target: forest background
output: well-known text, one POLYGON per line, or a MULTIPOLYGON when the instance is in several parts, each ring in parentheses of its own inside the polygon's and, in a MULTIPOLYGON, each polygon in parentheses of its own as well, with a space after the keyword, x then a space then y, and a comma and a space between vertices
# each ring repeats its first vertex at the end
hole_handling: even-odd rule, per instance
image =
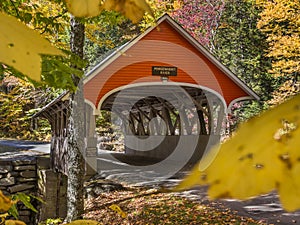
MULTIPOLYGON (((299 26, 299 2, 295 0, 274 1, 258 0, 171 0, 164 1, 155 0, 147 1, 152 7, 155 17, 158 18, 167 12, 197 40, 211 52, 218 59, 249 86, 261 96, 261 102, 246 103, 241 109, 237 103, 235 113, 239 121, 244 120, 258 114, 261 110, 280 103, 290 96, 298 92, 299 88, 300 49, 299 26)), ((70 89, 70 76, 57 71, 52 72, 52 81, 45 75, 41 84, 35 85, 24 78, 20 73, 1 63, 0 70, 0 128, 0 138, 11 138, 41 140, 50 140, 50 128, 46 121, 33 119, 32 115, 66 89, 70 89)), ((119 13, 103 11, 99 16, 86 20, 85 58, 86 62, 85 74, 98 63, 113 49, 125 43, 143 31, 155 21, 147 15, 139 24, 134 24, 119 13)), ((68 50, 70 37, 68 12, 61 7, 61 1, 29 0, 22 0, 10 1, 6 0, 0 2, 0 10, 17 17, 26 24, 39 32, 52 43, 59 48, 68 50)), ((43 63, 43 73, 47 74, 47 63, 43 63)), ((56 62, 58 68, 63 69, 63 62, 56 62)))
MULTIPOLYGON (((154 0, 149 1, 156 19, 167 12, 197 40, 211 52, 218 59, 249 86, 261 96, 261 102, 246 103, 241 109, 237 104, 235 112, 237 120, 244 120, 271 106, 279 103, 298 92, 299 86, 299 58, 300 54, 299 21, 299 2, 295 0, 274 1, 258 0, 170 0, 164 1, 154 0)), ((57 71, 50 81, 45 78, 43 84, 35 85, 28 81, 20 79, 22 75, 8 66, 1 64, 0 69, 0 127, 0 138, 11 138, 41 140, 50 140, 50 128, 46 121, 33 119, 32 115, 66 89, 70 88, 70 76, 57 71)), ((123 44, 136 36, 154 22, 148 15, 138 24, 134 24, 119 13, 103 11, 99 16, 86 20, 85 58, 86 62, 85 74, 98 63, 113 49, 123 44)), ((10 1, 6 0, 0 2, 0 10, 17 17, 29 26, 39 32, 52 43, 59 48, 68 50, 70 36, 68 12, 61 7, 61 1, 30 0, 22 0, 10 1)), ((57 68, 63 68, 63 62, 57 63, 57 68)), ((47 74, 47 65, 43 65, 43 72, 47 74)))

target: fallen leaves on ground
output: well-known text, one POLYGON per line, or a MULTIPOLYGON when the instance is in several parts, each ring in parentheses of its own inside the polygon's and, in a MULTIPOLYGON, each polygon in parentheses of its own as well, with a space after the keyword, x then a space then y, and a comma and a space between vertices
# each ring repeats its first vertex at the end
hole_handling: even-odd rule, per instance
POLYGON ((69 223, 65 224, 66 225, 101 225, 103 224, 93 220, 76 220, 74 221, 73 221, 69 223))
POLYGON ((236 225, 263 224, 252 219, 239 216, 228 209, 220 206, 216 207, 200 204, 199 202, 195 202, 186 198, 177 196, 173 193, 157 193, 149 194, 149 190, 139 189, 131 189, 126 191, 119 191, 103 193, 96 198, 90 199, 86 201, 86 212, 84 216, 87 219, 91 219, 96 220, 104 224, 110 224, 127 225, 164 224, 176 225, 177 224, 202 224, 206 225, 217 224, 236 225), (109 207, 112 203, 116 205, 128 215, 124 218, 114 210, 109 207))

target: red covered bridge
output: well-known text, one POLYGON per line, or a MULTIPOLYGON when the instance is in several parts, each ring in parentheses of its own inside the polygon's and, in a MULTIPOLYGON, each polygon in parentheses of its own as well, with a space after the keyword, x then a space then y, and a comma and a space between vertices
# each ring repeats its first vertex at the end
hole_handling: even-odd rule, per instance
MULTIPOLYGON (((110 110, 120 117, 125 137, 125 153, 129 155, 144 156, 161 159, 172 157, 172 160, 191 161, 198 160, 208 148, 219 140, 224 120, 235 102, 250 99, 260 99, 252 90, 225 67, 168 15, 164 15, 157 21, 157 25, 151 28, 130 42, 122 46, 106 58, 87 75, 84 81, 84 95, 86 103, 86 119, 87 130, 86 134, 87 146, 86 151, 93 167, 96 165, 95 116, 99 114, 101 110, 110 110)), ((58 118, 61 118, 58 108, 50 104, 43 114, 47 118, 46 111, 52 107, 58 118)), ((60 125, 55 121, 52 125, 53 130, 60 125)), ((62 156, 57 156, 61 163, 62 156)), ((52 151, 59 151, 54 147, 52 151)), ((55 134, 53 138, 59 138, 55 134)))

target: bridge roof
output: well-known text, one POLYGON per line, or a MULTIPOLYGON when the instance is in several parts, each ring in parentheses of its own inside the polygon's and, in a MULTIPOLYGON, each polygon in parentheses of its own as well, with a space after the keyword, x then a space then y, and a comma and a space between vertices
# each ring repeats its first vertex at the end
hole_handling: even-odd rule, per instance
POLYGON ((228 106, 239 100, 248 99, 259 99, 258 95, 227 68, 218 61, 214 56, 168 15, 166 14, 158 20, 156 25, 150 28, 143 33, 124 45, 117 49, 88 73, 84 83, 84 94, 86 101, 96 110, 103 108, 103 103, 107 97, 116 92, 130 87, 139 86, 165 84, 198 87, 212 92, 223 97, 225 103, 228 106), (166 76, 169 79, 161 79, 166 76))

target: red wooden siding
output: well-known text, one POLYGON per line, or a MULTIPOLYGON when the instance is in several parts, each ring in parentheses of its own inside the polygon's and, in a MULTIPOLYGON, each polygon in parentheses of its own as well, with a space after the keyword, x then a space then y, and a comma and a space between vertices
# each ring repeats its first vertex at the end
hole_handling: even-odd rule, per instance
MULTIPOLYGON (((228 104, 236 98, 248 96, 249 95, 236 84, 225 74, 218 68, 209 60, 202 54, 191 44, 181 35, 167 22, 164 22, 159 25, 157 29, 155 29, 142 39, 147 40, 155 40, 168 41, 177 44, 186 48, 194 52, 199 58, 205 62, 213 72, 221 87, 223 96, 227 104, 228 104)), ((171 77, 170 81, 171 80, 175 82, 181 82, 194 83, 189 81, 187 77, 182 77, 171 77)), ((178 54, 178 58, 185 57, 178 53, 173 54, 178 54)), ((204 78, 199 78, 202 79, 204 78)))
POLYGON ((160 76, 152 76, 152 66, 174 66, 178 68, 178 75, 169 77, 169 81, 196 84, 207 87, 214 90, 222 95, 228 105, 231 101, 240 97, 250 96, 242 88, 235 83, 223 72, 209 60, 174 28, 167 21, 163 21, 158 27, 150 32, 120 56, 109 64, 97 74, 85 83, 84 88, 85 98, 94 104, 98 109, 98 104, 105 94, 121 86, 141 82, 160 82, 160 76))

